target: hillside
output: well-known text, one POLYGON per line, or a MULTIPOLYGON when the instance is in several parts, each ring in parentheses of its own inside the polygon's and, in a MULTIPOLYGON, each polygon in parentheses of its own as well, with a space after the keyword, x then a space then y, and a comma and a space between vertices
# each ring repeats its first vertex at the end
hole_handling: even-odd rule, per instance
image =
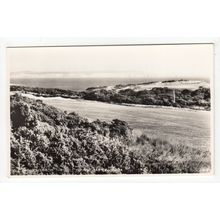
POLYGON ((59 97, 75 99, 79 99, 92 100, 110 103, 121 104, 126 104, 162 106, 170 106, 180 108, 188 108, 198 110, 211 110, 211 102, 210 97, 211 97, 209 85, 208 83, 203 81, 181 80, 171 80, 167 81, 157 82, 152 82, 137 84, 123 85, 109 86, 93 87, 89 88, 84 91, 80 92, 69 90, 56 89, 44 88, 35 88, 11 85, 11 91, 20 91, 23 93, 30 93, 36 96, 51 97, 59 97))
POLYGON ((110 102, 120 104, 133 104, 144 105, 165 106, 169 106, 181 108, 185 108, 205 110, 210 110, 211 107, 210 102, 210 91, 209 84, 205 82, 201 81, 179 80, 171 80, 169 81, 157 82, 153 82, 138 84, 122 85, 118 85, 111 87, 97 87, 89 88, 83 93, 82 98, 89 100, 94 100, 106 102, 110 102))
POLYGON ((159 81, 155 81, 137 84, 133 84, 125 85, 120 84, 115 86, 104 86, 89 88, 86 90, 101 90, 99 89, 113 90, 118 92, 121 90, 125 90, 130 89, 134 91, 137 91, 150 90, 154 88, 162 88, 177 89, 181 89, 196 90, 200 88, 201 87, 206 88, 210 88, 210 86, 208 82, 199 80, 184 80, 180 79, 182 80, 173 80, 159 81))
POLYGON ((35 175, 40 174, 49 175, 53 174, 57 175, 70 174, 130 174, 153 173, 200 173, 209 172, 211 167, 210 154, 208 150, 200 148, 193 148, 179 144, 173 145, 159 138, 153 139, 143 135, 137 136, 133 135, 132 130, 125 121, 115 119, 108 123, 103 121, 98 120, 91 122, 73 112, 67 113, 45 104, 40 100, 35 100, 15 94, 11 96, 11 175, 35 175))

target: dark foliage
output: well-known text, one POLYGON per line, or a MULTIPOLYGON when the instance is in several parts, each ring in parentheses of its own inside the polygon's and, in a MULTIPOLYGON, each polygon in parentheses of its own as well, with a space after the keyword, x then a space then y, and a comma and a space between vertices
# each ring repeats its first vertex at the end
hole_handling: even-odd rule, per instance
MULTIPOLYGON (((11 91, 20 91, 24 93, 31 93, 37 96, 50 97, 57 97, 70 98, 74 99, 79 98, 87 100, 92 100, 110 103, 123 104, 123 103, 132 104, 152 105, 161 106, 169 106, 181 108, 188 108, 197 109, 210 110, 210 89, 201 87, 197 90, 179 89, 175 89, 175 100, 174 97, 173 89, 167 88, 154 88, 150 90, 135 91, 132 89, 123 89, 123 85, 116 85, 115 89, 107 90, 105 86, 99 87, 91 87, 84 91, 80 92, 69 90, 42 88, 36 88, 17 86, 11 86, 11 91)), ((176 80, 163 81, 166 82, 172 82, 176 80)), ((148 83, 142 83, 145 84, 150 84, 148 83)))
POLYGON ((193 149, 183 146, 174 146, 158 140, 148 138, 142 135, 136 139, 132 135, 132 131, 126 122, 116 119, 109 123, 98 120, 91 122, 73 112, 69 114, 47 105, 40 101, 26 98, 16 94, 11 97, 11 174, 16 175, 33 175, 40 174, 49 175, 54 174, 58 175, 67 174, 127 174, 150 173, 195 173, 210 170, 210 156, 208 151, 197 149, 193 149))
POLYGON ((194 91, 186 89, 183 90, 179 89, 175 89, 175 100, 174 97, 174 93, 173 89, 165 88, 154 88, 150 90, 135 91, 131 89, 122 89, 117 92, 113 90, 103 90, 105 89, 97 90, 88 90, 82 94, 82 98, 89 100, 95 100, 105 102, 116 103, 120 104, 123 103, 134 104, 151 105, 166 106, 170 106, 182 108, 194 108, 194 109, 198 108, 206 110, 210 110, 210 89, 201 87, 194 91))
POLYGON ((127 145, 131 137, 131 130, 126 122, 115 119, 111 123, 101 122, 99 119, 91 123, 86 119, 82 118, 75 113, 66 114, 52 107, 31 99, 23 97, 19 95, 13 95, 11 99, 11 171, 13 175, 24 174, 94 174, 123 173, 134 173, 138 172, 135 168, 136 166, 132 164, 127 145))
POLYGON ((78 98, 80 97, 80 93, 77 92, 72 90, 66 90, 54 88, 47 88, 31 87, 21 86, 11 85, 10 88, 11 91, 19 91, 25 93, 32 93, 36 96, 51 97, 55 97, 72 98, 78 98))

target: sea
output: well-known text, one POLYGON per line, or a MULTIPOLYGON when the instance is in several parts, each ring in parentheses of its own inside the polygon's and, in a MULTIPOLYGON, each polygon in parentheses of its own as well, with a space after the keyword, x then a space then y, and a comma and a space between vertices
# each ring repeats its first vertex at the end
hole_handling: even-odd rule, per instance
POLYGON ((90 87, 105 86, 113 86, 121 84, 123 85, 132 84, 144 83, 148 82, 157 81, 169 80, 176 79, 176 78, 146 78, 133 78, 129 77, 131 78, 11 78, 10 83, 10 84, 24 86, 30 87, 47 88, 57 88, 67 90, 82 91, 90 87))
POLYGON ((21 78, 17 79, 15 78, 10 80, 10 83, 14 85, 18 85, 31 87, 48 88, 57 88, 66 90, 68 89, 69 90, 82 91, 90 87, 105 86, 112 86, 120 84, 125 84, 123 85, 130 84, 144 83, 146 82, 162 80, 163 79, 155 79, 149 78, 151 79, 143 78, 67 78, 21 78))

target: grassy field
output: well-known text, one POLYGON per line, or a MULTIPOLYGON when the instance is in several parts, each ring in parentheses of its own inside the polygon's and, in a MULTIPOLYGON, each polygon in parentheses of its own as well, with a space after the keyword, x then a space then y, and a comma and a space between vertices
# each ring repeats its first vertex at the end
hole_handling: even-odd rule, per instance
POLYGON ((160 138, 174 144, 176 143, 194 147, 201 147, 210 148, 210 111, 200 111, 172 108, 154 108, 134 107, 111 104, 93 101, 80 100, 56 98, 42 98, 44 103, 51 105, 65 111, 70 112, 74 111, 80 115, 89 119, 92 121, 98 119, 108 121, 110 121, 115 118, 126 121, 134 130, 137 135, 146 134, 150 137, 160 138))

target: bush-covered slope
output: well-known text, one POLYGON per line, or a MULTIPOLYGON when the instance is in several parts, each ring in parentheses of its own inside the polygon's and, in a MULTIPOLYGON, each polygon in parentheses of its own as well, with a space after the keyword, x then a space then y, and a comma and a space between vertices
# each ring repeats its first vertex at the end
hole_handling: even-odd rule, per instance
POLYGON ((32 93, 37 96, 52 97, 56 97, 58 96, 66 98, 79 98, 87 100, 92 100, 110 103, 123 104, 121 103, 134 104, 148 105, 167 106, 171 106, 181 108, 188 108, 197 109, 210 110, 211 107, 210 102, 210 88, 200 87, 194 90, 184 89, 175 89, 175 100, 174 97, 174 91, 172 88, 162 87, 155 87, 151 89, 137 91, 128 87, 126 90, 124 85, 122 89, 116 89, 121 86, 119 85, 111 89, 104 87, 99 87, 89 88, 86 90, 81 92, 77 92, 69 90, 39 88, 35 88, 19 86, 11 86, 11 91, 19 91, 28 93, 32 93))
POLYGON ((166 106, 170 106, 182 108, 191 108, 195 109, 198 108, 206 110, 210 110, 210 89, 201 87, 195 90, 181 89, 175 89, 175 99, 174 96, 174 90, 166 87, 162 88, 155 88, 147 90, 136 91, 132 89, 124 89, 117 92, 113 90, 98 89, 94 90, 88 90, 82 93, 82 98, 89 100, 95 100, 104 102, 123 103, 136 104, 149 105, 166 106))
POLYGON ((210 155, 209 151, 202 149, 194 149, 184 146, 176 146, 143 136, 135 138, 126 122, 116 119, 109 123, 98 121, 90 122, 86 119, 81 117, 73 112, 68 114, 50 106, 46 105, 40 100, 33 100, 16 94, 11 97, 11 174, 16 175, 56 174, 60 175, 65 174, 121 174, 158 173, 190 173, 207 172, 210 168, 210 155))

